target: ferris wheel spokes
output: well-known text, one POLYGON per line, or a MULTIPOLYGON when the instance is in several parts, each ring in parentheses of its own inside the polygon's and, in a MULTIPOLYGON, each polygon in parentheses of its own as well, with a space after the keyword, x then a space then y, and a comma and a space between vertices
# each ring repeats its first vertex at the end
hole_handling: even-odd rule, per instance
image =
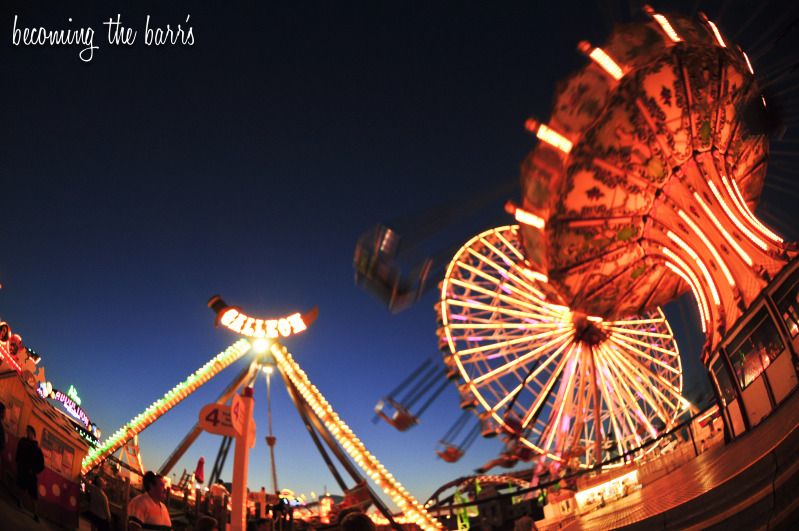
POLYGON ((441 300, 438 305, 441 343, 449 352, 445 358, 462 382, 461 393, 467 393, 481 409, 486 431, 492 424, 526 447, 549 458, 567 462, 577 458, 584 468, 604 461, 612 451, 622 453, 638 447, 644 436, 654 436, 664 427, 673 424, 682 407, 680 361, 670 328, 660 310, 636 317, 607 322, 598 317, 584 315, 552 302, 558 296, 529 275, 519 247, 516 225, 488 230, 466 243, 451 261, 441 288, 441 300))

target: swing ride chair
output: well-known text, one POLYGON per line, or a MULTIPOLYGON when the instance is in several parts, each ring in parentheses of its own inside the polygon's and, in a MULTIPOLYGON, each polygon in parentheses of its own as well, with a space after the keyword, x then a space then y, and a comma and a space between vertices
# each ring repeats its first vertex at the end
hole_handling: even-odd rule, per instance
POLYGON ((432 358, 428 358, 407 377, 393 390, 376 404, 374 422, 380 418, 399 431, 405 431, 419 423, 419 418, 434 401, 445 389, 447 385, 446 380, 442 379, 443 370, 432 358), (420 401, 420 405, 413 413, 412 411, 420 401))
POLYGON ((353 261, 355 272, 355 283, 373 294, 387 306, 391 312, 396 313, 406 309, 415 303, 423 295, 433 262, 430 258, 425 259, 407 275, 403 275, 399 253, 401 237, 393 230, 383 225, 378 225, 361 236, 357 242, 353 261))

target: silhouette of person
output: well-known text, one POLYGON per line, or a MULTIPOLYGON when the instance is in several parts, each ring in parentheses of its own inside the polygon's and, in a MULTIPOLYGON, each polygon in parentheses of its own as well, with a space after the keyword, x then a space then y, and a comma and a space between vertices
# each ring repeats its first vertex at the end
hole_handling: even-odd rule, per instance
MULTIPOLYGON (((34 520, 38 522, 39 520, 36 501, 38 498, 38 474, 44 470, 44 459, 43 454, 36 440, 36 433, 34 428, 28 424, 26 431, 26 436, 18 441, 15 459, 17 467, 17 476, 16 483, 22 498, 27 499, 30 505, 34 520)), ((18 496, 17 503, 19 507, 23 506, 18 496)))

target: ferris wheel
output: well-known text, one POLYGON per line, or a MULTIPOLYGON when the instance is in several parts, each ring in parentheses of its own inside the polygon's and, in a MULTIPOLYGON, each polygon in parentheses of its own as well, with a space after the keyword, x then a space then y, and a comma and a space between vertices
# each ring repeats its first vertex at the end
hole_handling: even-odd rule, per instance
POLYGON ((441 286, 441 300, 437 307, 446 365, 458 372, 459 390, 465 402, 475 404, 487 432, 505 433, 536 453, 575 466, 590 467, 635 448, 672 426, 687 402, 682 398, 682 372, 679 354, 671 329, 660 308, 640 316, 613 322, 578 313, 558 303, 557 296, 546 283, 546 277, 527 268, 521 251, 517 225, 492 228, 470 239, 452 258, 441 286))

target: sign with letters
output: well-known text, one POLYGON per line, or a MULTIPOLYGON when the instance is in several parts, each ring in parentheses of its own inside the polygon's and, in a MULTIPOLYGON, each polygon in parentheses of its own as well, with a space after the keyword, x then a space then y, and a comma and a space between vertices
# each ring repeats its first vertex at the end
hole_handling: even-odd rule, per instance
POLYGON ((209 307, 217 313, 216 325, 221 325, 234 332, 248 337, 274 339, 288 337, 305 331, 310 323, 314 322, 319 310, 315 306, 311 311, 304 315, 297 312, 286 316, 271 318, 257 318, 244 313, 239 307, 229 306, 216 294, 208 303, 209 307))

